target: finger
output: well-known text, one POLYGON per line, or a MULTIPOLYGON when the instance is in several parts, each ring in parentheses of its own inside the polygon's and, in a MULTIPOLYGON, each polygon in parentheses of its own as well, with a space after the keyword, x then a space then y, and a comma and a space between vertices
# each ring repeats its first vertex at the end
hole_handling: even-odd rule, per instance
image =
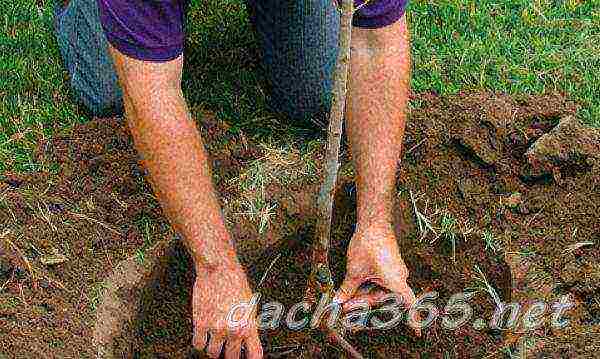
MULTIPOLYGON (((405 283, 395 290, 395 291, 403 300, 404 304, 408 311, 409 311, 416 302, 416 297, 414 293, 410 287, 409 288, 408 284, 405 283)), ((420 337, 421 336, 421 332, 420 328, 412 328, 415 330, 415 334, 420 337)))
POLYGON ((416 302, 416 297, 414 293, 410 287, 406 284, 405 284, 401 286, 395 291, 403 300, 404 304, 407 309, 410 309, 416 302))
POLYGON ((366 304, 371 308, 380 306, 386 303, 394 293, 386 290, 380 289, 373 290, 369 292, 364 292, 360 290, 349 300, 343 304, 343 311, 345 312, 350 311, 366 304))
POLYGON ((346 278, 334 296, 333 301, 339 303, 344 303, 351 299, 359 287, 362 281, 359 279, 346 277, 346 278))
POLYGON ((246 355, 247 359, 263 359, 263 351, 261 343, 257 333, 255 332, 245 339, 246 355))
POLYGON ((242 344, 242 339, 240 338, 233 338, 229 340, 228 340, 226 344, 225 359, 239 359, 240 357, 241 348, 242 344))
POLYGON ((207 340, 207 332, 204 330, 195 330, 194 333, 192 343, 195 349, 202 350, 205 348, 207 340))
POLYGON ((212 333, 211 332, 211 337, 209 340, 208 346, 206 351, 208 356, 211 358, 218 358, 220 355, 223 347, 224 341, 223 337, 219 336, 212 335, 212 333))

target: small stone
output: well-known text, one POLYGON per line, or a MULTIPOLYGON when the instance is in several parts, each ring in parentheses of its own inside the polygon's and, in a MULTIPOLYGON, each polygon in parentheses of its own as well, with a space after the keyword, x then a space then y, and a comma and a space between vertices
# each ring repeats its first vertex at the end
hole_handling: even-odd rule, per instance
POLYGON ((504 206, 511 208, 517 208, 523 201, 522 196, 519 192, 515 192, 506 198, 504 198, 502 202, 503 202, 504 206))
POLYGON ((22 184, 22 180, 17 177, 18 176, 12 175, 7 175, 4 181, 5 183, 14 188, 19 188, 22 184))
POLYGON ((39 284, 42 289, 46 289, 46 290, 50 288, 50 284, 49 281, 43 278, 39 282, 39 284))
POLYGON ((15 267, 13 272, 16 279, 20 280, 24 279, 27 273, 27 271, 20 267, 15 267))
POLYGON ((64 262, 68 261, 68 259, 65 255, 59 254, 54 254, 50 255, 45 255, 41 257, 40 256, 40 260, 44 265, 51 266, 52 266, 64 263, 64 262))
POLYGON ((58 203, 50 203, 48 206, 49 211, 53 213, 58 213, 63 211, 64 210, 64 206, 62 204, 58 203))
POLYGON ((485 320, 478 318, 473 323, 473 328, 476 330, 482 330, 486 328, 487 327, 486 324, 485 320))

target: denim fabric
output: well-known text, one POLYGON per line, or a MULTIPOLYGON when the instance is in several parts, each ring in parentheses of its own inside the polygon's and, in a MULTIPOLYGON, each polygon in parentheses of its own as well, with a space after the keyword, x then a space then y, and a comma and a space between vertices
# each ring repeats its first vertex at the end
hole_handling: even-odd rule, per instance
POLYGON ((315 0, 293 1, 271 0, 247 0, 251 20, 256 30, 257 42, 262 55, 261 61, 268 87, 268 103, 273 110, 283 113, 292 119, 313 120, 320 122, 327 111, 331 101, 332 78, 337 56, 337 42, 339 22, 339 14, 332 0, 315 0))
MULTIPOLYGON (((267 86, 268 103, 274 111, 284 113, 292 119, 315 120, 319 123, 330 106, 333 73, 336 61, 339 14, 332 0, 246 0, 252 23, 255 29, 262 67, 267 86)), ((57 8, 55 20, 58 43, 70 77, 71 84, 79 100, 96 116, 118 114, 122 109, 122 95, 112 61, 108 52, 107 38, 102 27, 97 0, 72 0, 65 9, 57 8)), ((364 26, 368 25, 371 18, 382 19, 384 14, 364 12, 364 26)), ((386 1, 385 4, 402 4, 402 12, 405 1, 386 1)), ((386 12, 388 8, 378 5, 373 8, 386 12)), ((398 13, 397 9, 390 7, 392 13, 398 13)))
POLYGON ((55 28, 58 43, 63 60, 69 74, 71 85, 77 98, 93 116, 109 116, 119 114, 123 112, 122 94, 112 60, 108 50, 108 43, 100 25, 98 8, 95 0, 73 0, 64 9, 58 4, 55 9, 55 28))

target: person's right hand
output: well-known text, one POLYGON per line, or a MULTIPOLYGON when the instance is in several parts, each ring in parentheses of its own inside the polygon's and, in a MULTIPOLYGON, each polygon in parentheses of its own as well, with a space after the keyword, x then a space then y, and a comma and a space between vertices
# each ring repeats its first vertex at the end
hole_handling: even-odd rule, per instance
MULTIPOLYGON (((246 275, 238 261, 234 259, 226 264, 221 265, 217 268, 197 268, 197 275, 193 291, 193 313, 194 333, 193 344, 196 349, 201 351, 206 348, 206 352, 210 358, 218 358, 223 350, 226 359, 240 358, 242 347, 245 347, 246 358, 257 359, 264 357, 257 329, 255 317, 256 313, 255 307, 247 322, 234 326, 227 322, 229 312, 237 304, 251 302, 252 292, 249 286, 246 275)), ((240 316, 236 310, 236 320, 240 316)))

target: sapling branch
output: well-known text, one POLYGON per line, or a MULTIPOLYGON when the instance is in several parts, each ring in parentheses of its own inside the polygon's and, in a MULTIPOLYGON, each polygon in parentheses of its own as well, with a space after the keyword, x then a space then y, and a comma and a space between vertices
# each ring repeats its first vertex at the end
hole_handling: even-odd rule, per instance
MULTIPOLYGON (((341 0, 340 28, 338 42, 338 54, 332 92, 333 97, 329 120, 326 154, 323 173, 323 179, 317 201, 319 214, 316 226, 316 240, 313 245, 312 260, 312 269, 307 288, 307 300, 315 302, 318 295, 328 295, 331 299, 333 292, 333 282, 328 260, 328 255, 330 247, 330 237, 334 195, 338 172, 340 166, 339 159, 340 148, 350 63, 350 51, 352 24, 352 18, 354 10, 354 0, 341 0)), ((349 344, 337 330, 327 328, 326 333, 328 338, 340 346, 352 357, 356 359, 362 358, 361 354, 349 344)))

